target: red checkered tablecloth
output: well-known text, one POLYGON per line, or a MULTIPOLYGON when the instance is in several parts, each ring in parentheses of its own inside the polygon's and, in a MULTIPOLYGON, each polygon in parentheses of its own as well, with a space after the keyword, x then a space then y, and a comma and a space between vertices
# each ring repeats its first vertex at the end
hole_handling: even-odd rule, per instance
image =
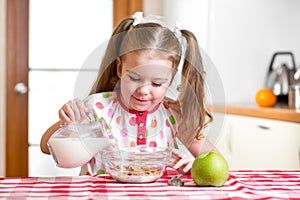
POLYGON ((272 170, 256 171, 245 170, 241 171, 231 171, 229 178, 222 187, 197 187, 192 182, 191 176, 183 176, 182 178, 186 184, 184 187, 169 186, 168 181, 175 172, 169 171, 158 180, 152 183, 134 184, 129 184, 119 183, 115 181, 108 175, 99 175, 91 177, 87 176, 67 177, 32 177, 10 178, 0 178, 0 199, 81 199, 124 199, 128 200, 135 199, 150 200, 155 199, 159 200, 166 199, 178 199, 182 200, 187 199, 300 199, 300 171, 286 171, 272 170))

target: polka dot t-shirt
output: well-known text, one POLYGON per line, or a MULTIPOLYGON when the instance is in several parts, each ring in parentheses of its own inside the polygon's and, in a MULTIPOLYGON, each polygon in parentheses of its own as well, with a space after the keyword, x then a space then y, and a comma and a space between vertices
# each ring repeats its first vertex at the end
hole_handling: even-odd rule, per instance
MULTIPOLYGON (((111 132, 117 140, 119 147, 134 147, 138 145, 144 145, 152 147, 174 147, 173 141, 175 136, 176 136, 178 116, 169 106, 167 99, 158 104, 153 110, 145 111, 128 110, 120 100, 119 93, 117 92, 106 92, 94 94, 86 98, 84 102, 87 106, 91 106, 93 109, 94 118, 97 120, 101 118, 104 118, 108 124, 111 132)), ((89 174, 93 175, 103 171, 104 169, 101 158, 101 153, 98 153, 92 160, 81 168, 81 174, 84 175, 89 174)))

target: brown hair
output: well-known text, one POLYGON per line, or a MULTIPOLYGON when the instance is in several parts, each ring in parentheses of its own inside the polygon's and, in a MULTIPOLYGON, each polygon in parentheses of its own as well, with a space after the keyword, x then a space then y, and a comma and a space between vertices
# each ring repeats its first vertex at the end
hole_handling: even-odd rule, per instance
MULTIPOLYGON (((193 133, 198 140, 202 133, 203 128, 205 128, 212 120, 212 116, 206 107, 205 103, 204 78, 205 74, 201 56, 200 51, 197 40, 193 33, 187 30, 181 30, 182 35, 186 38, 187 43, 186 46, 185 57, 182 69, 181 74, 183 78, 182 81, 178 100, 180 103, 182 118, 182 120, 179 128, 179 132, 189 133, 193 133)), ((179 134, 178 138, 179 137, 184 144, 190 144, 194 138, 190 138, 188 134, 179 134)))
MULTIPOLYGON (((175 34, 171 30, 156 23, 145 23, 132 26, 134 20, 131 18, 126 18, 115 29, 110 39, 99 70, 97 79, 92 88, 90 94, 109 91, 113 91, 118 85, 119 78, 117 74, 117 66, 116 61, 118 57, 122 60, 122 56, 129 52, 149 49, 157 51, 167 59, 172 59, 175 69, 178 67, 182 52, 182 46, 175 34)), ((212 119, 212 117, 205 106, 204 99, 205 95, 204 90, 204 71, 199 47, 195 36, 189 31, 185 30, 181 30, 182 35, 186 40, 186 45, 184 55, 184 60, 181 73, 182 77, 182 82, 179 91, 179 96, 177 100, 170 102, 170 104, 176 107, 180 106, 180 110, 182 119, 179 125, 179 132, 178 137, 184 144, 188 145, 193 139, 201 136, 201 131, 212 119)))

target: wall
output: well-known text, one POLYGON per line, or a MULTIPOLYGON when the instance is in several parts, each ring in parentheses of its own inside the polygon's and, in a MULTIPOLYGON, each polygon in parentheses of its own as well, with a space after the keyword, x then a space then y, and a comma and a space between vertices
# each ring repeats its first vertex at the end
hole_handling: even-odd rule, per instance
POLYGON ((0 0, 0 177, 5 175, 5 97, 6 99, 5 92, 5 63, 5 29, 6 31, 5 25, 6 25, 5 21, 6 9, 5 10, 6 4, 6 0, 0 0))
POLYGON ((147 16, 151 14, 156 15, 164 15, 164 2, 160 0, 143 0, 143 4, 144 14, 147 16))
MULTIPOLYGON (((210 22, 211 24, 209 45, 210 49, 209 54, 214 61, 222 78, 228 103, 253 103, 256 92, 258 89, 264 86, 266 75, 273 53, 277 51, 293 51, 296 57, 296 62, 299 66, 300 56, 300 25, 299 21, 300 17, 300 1, 294 0, 228 0, 224 1, 212 0, 211 5, 210 22)), ((283 61, 289 58, 284 58, 276 61, 275 66, 279 65, 283 61)))
MULTIPOLYGON (((254 98, 257 90, 264 86, 267 72, 273 53, 277 51, 292 51, 295 56, 297 65, 300 66, 300 24, 298 20, 300 19, 300 1, 296 0, 164 0, 162 4, 163 12, 166 16, 174 21, 178 20, 196 34, 200 46, 206 51, 213 62, 221 78, 224 88, 227 103, 232 104, 239 103, 254 104, 254 98)), ((276 59, 275 66, 276 66, 289 59, 285 57, 281 59, 276 59)), ((148 13, 156 12, 150 8, 145 8, 148 13)), ((212 82, 215 77, 210 77, 212 82)))

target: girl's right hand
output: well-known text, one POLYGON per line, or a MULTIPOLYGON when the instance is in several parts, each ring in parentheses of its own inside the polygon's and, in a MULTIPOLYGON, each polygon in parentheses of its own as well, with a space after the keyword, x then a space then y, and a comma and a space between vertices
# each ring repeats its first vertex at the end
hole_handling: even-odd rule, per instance
POLYGON ((172 152, 172 160, 168 167, 170 167, 177 170, 180 174, 189 174, 194 160, 195 160, 195 158, 189 154, 185 155, 181 153, 180 153, 178 149, 173 149, 172 152))
POLYGON ((69 101, 63 105, 61 109, 59 109, 59 117, 62 122, 66 124, 71 124, 81 122, 87 118, 87 113, 86 115, 87 109, 84 104, 80 99, 75 99, 71 101, 69 101))

